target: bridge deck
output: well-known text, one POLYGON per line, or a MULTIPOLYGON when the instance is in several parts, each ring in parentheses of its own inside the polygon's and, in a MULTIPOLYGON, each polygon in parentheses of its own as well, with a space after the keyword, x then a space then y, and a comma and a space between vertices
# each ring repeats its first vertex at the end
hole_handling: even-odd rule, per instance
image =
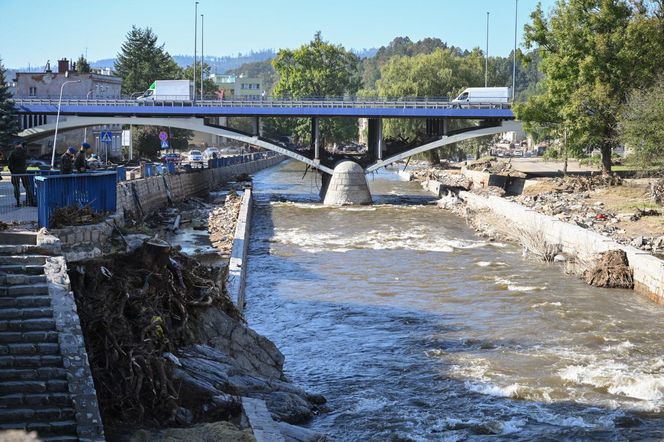
MULTIPOLYGON (((163 116, 185 117, 246 116, 313 117, 393 118, 439 118, 512 120, 514 116, 508 105, 477 104, 456 106, 449 101, 389 101, 371 100, 363 101, 351 100, 347 101, 305 100, 219 100, 187 101, 181 100, 163 101, 111 100, 98 100, 68 99, 62 101, 59 112, 63 115, 98 116, 163 116)), ((58 100, 53 98, 45 99, 14 99, 19 114, 56 114, 58 110, 58 100)))

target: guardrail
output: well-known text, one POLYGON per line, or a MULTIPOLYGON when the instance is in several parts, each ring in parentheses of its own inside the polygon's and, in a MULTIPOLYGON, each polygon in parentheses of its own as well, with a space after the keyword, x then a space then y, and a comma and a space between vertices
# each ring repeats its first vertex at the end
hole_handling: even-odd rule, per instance
POLYGON ((88 206, 96 212, 115 212, 117 205, 117 182, 118 172, 109 172, 40 176, 34 177, 37 190, 38 212, 38 227, 50 227, 50 217, 55 209, 73 205, 88 206))
MULTIPOLYGON (((184 96, 180 99, 138 101, 134 99, 88 99, 68 98, 61 101, 60 106, 122 106, 143 107, 147 106, 202 107, 245 107, 268 108, 291 108, 295 107, 310 108, 348 108, 353 109, 376 108, 387 108, 444 109, 461 108, 465 109, 510 108, 512 103, 501 101, 500 97, 484 97, 486 101, 475 103, 465 103, 453 102, 446 98, 412 98, 390 99, 377 98, 373 99, 295 99, 267 97, 263 98, 231 98, 227 99, 211 98, 200 100, 193 100, 184 96)), ((13 99, 16 105, 28 105, 33 104, 58 106, 59 100, 55 98, 49 97, 47 98, 17 98, 13 99)))

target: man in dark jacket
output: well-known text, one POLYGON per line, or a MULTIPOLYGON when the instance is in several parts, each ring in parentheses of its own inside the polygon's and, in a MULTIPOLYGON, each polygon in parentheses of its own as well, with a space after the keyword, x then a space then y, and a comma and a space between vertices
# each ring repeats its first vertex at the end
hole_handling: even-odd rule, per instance
POLYGON ((69 174, 73 172, 74 162, 76 154, 76 149, 73 147, 69 147, 61 157, 61 174, 69 174))
POLYGON ((9 155, 7 163, 12 176, 11 177, 11 181, 13 186, 15 199, 16 199, 16 206, 20 208, 20 186, 22 182, 26 195, 26 205, 35 206, 35 198, 32 189, 30 176, 27 175, 27 155, 22 141, 16 141, 14 150, 9 155))
POLYGON ((79 173, 83 172, 89 168, 87 162, 86 154, 87 155, 91 149, 91 145, 85 142, 81 144, 79 151, 76 156, 74 163, 74 168, 79 173))

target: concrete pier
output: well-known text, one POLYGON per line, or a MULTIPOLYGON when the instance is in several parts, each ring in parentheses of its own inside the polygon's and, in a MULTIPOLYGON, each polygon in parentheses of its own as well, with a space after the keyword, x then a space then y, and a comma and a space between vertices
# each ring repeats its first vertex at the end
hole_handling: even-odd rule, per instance
POLYGON ((372 203, 372 200, 364 170, 360 165, 352 161, 341 161, 335 168, 324 196, 323 204, 328 205, 368 205, 372 203))

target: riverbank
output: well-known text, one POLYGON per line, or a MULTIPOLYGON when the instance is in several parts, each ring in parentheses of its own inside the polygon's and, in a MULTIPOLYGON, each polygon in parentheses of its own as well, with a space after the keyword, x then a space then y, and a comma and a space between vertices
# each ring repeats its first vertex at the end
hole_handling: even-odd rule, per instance
POLYGON ((647 196, 645 189, 650 187, 650 183, 634 182, 615 178, 610 183, 601 177, 540 180, 525 187, 524 194, 507 198, 503 189, 473 182, 472 176, 461 171, 447 171, 435 170, 417 174, 431 179, 420 180, 424 188, 443 196, 438 205, 465 217, 481 235, 490 238, 499 238, 520 244, 524 250, 542 260, 559 262, 565 272, 581 277, 588 281, 597 281, 588 274, 594 272, 607 257, 605 252, 620 251, 625 257, 634 282, 616 286, 634 289, 659 303, 664 303, 664 262, 647 252, 658 252, 664 244, 664 237, 646 236, 653 230, 638 224, 644 217, 657 217, 655 223, 662 223, 659 209, 639 209, 631 196, 638 194, 643 202, 647 196), (633 212, 619 213, 611 211, 615 207, 631 208, 633 212), (638 236, 634 239, 625 235, 628 231, 638 236), (627 201, 633 205, 625 206, 627 201))
MULTIPOLYGON (((272 342, 252 330, 229 295, 229 265, 238 225, 248 225, 247 211, 241 211, 242 192, 251 186, 249 175, 239 174, 245 182, 231 182, 219 191, 218 185, 236 176, 228 171, 208 182, 179 177, 153 177, 127 184, 119 193, 120 214, 97 225, 71 227, 55 230, 62 238, 66 255, 70 258, 69 277, 76 301, 108 440, 139 441, 174 439, 236 441, 293 440, 302 441, 323 439, 319 434, 297 426, 323 410, 325 399, 295 386, 286 377, 283 370, 284 356, 272 342)), ((244 169, 251 172, 276 164, 278 158, 248 165, 244 169)))

